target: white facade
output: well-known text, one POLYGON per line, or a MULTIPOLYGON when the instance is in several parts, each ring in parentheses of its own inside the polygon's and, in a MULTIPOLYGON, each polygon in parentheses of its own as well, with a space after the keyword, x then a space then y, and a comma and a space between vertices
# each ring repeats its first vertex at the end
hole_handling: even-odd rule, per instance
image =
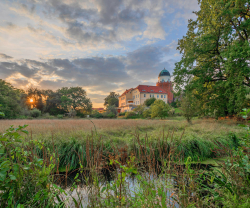
POLYGON ((171 76, 159 76, 158 78, 158 82, 170 82, 171 80, 171 76))

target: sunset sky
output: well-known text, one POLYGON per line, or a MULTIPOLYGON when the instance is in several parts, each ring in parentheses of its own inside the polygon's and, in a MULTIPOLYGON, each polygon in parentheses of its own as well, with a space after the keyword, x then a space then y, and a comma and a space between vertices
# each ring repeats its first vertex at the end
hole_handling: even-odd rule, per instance
POLYGON ((84 88, 93 103, 94 107, 102 107, 105 97, 112 91, 120 93, 129 88, 142 84, 155 85, 159 73, 164 67, 172 73, 176 62, 180 60, 180 55, 176 48, 178 40, 186 34, 188 19, 196 17, 192 12, 200 9, 196 0, 65 0, 0 0, 0 78, 9 82, 16 87, 26 89, 31 86, 46 89, 56 89, 66 86, 80 86, 84 88))

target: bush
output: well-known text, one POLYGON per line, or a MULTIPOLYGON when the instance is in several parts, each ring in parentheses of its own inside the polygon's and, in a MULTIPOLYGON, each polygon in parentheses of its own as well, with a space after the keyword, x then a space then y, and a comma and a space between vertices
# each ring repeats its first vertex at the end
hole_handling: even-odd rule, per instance
POLYGON ((64 116, 62 114, 58 114, 57 117, 59 119, 63 119, 64 116))
POLYGON ((92 113, 91 117, 96 118, 103 118, 103 115, 101 113, 97 112, 93 114, 92 113))
POLYGON ((49 119, 50 115, 49 113, 46 113, 42 116, 46 119, 49 119))
POLYGON ((149 109, 145 110, 143 113, 143 117, 146 118, 150 118, 151 116, 151 110, 149 109))
POLYGON ((27 117, 23 115, 20 115, 19 117, 18 115, 18 119, 27 119, 27 117))
POLYGON ((131 111, 130 112, 126 112, 125 115, 126 118, 129 118, 137 116, 137 114, 135 112, 131 111))
MULTIPOLYGON (((0 161, 1 172, 0 177, 0 207, 17 207, 21 208, 28 207, 56 207, 56 201, 53 199, 62 193, 58 187, 52 183, 52 179, 51 175, 54 171, 55 164, 49 163, 46 165, 46 163, 30 150, 31 147, 35 149, 43 149, 43 144, 36 140, 31 140, 27 142, 18 132, 28 134, 28 132, 23 129, 27 126, 19 126, 19 128, 14 128, 12 127, 8 129, 6 134, 0 135, 0 140, 2 144, 0 147, 1 154, 0 161), (22 147, 12 148, 18 144, 22 147)), ((50 152, 52 161, 56 160, 55 159, 50 152)))
POLYGON ((116 115, 114 113, 110 112, 111 113, 106 113, 102 114, 104 118, 116 118, 116 115))
POLYGON ((25 116, 26 117, 31 115, 31 111, 29 109, 25 108, 21 110, 20 115, 21 116, 25 116))
POLYGON ((125 116, 126 112, 122 112, 117 115, 121 116, 125 116))
POLYGON ((35 108, 30 111, 32 117, 36 118, 40 116, 41 116, 41 111, 35 108))
POLYGON ((167 117, 171 108, 170 105, 166 104, 163 100, 157 100, 150 106, 151 112, 151 118, 160 117, 161 119, 166 117, 166 115, 167 117))

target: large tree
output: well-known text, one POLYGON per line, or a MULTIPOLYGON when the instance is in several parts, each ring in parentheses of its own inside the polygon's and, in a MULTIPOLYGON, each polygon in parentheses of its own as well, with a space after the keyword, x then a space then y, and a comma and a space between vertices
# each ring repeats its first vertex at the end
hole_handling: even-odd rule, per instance
POLYGON ((14 118, 20 113, 22 104, 22 97, 24 93, 23 91, 15 88, 10 84, 1 79, 0 80, 0 98, 1 112, 6 115, 4 116, 7 118, 14 118))
POLYGON ((119 99, 117 98, 119 98, 119 94, 117 94, 114 92, 110 92, 110 93, 104 100, 104 106, 114 106, 118 107, 119 103, 119 99))
POLYGON ((250 47, 249 43, 250 37, 250 11, 249 0, 199 0, 200 8, 199 12, 194 12, 197 16, 197 20, 189 20, 188 31, 186 35, 178 43, 178 48, 182 55, 181 61, 176 64, 174 75, 175 88, 181 92, 185 87, 186 91, 194 93, 206 110, 212 112, 216 112, 217 116, 221 116, 234 114, 240 111, 246 98, 247 90, 250 86, 250 68, 249 64, 250 56, 250 47))
POLYGON ((73 87, 67 88, 69 87, 64 87, 60 89, 61 97, 61 105, 65 110, 70 111, 70 109, 79 110, 83 110, 86 112, 91 112, 92 108, 92 104, 89 98, 87 98, 87 95, 85 90, 81 87, 73 87))

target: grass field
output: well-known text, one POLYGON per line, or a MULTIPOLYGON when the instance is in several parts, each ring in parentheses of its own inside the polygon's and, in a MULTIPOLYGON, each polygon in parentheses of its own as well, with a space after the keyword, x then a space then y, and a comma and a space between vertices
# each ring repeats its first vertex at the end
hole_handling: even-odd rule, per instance
MULTIPOLYGON (((239 156, 233 156, 232 151, 239 146, 239 140, 247 133, 232 120, 221 120, 223 121, 195 119, 192 126, 181 118, 162 120, 96 119, 89 120, 85 119, 41 120, 0 120, 0 132, 2 133, 12 125, 17 126, 27 124, 28 136, 24 136, 20 143, 12 143, 12 138, 2 141, 9 141, 10 146, 5 145, 7 150, 23 152, 25 160, 21 162, 10 157, 14 162, 18 162, 21 166, 26 163, 25 169, 21 169, 29 180, 23 180, 22 173, 16 182, 23 188, 22 195, 15 194, 16 201, 23 200, 25 204, 30 204, 34 207, 46 207, 42 204, 55 204, 54 197, 65 207, 91 207, 142 207, 146 204, 150 207, 175 207, 174 204, 180 207, 219 207, 221 203, 213 199, 219 194, 223 197, 221 201, 226 205, 232 204, 232 207, 249 207, 249 202, 245 203, 249 192, 248 183, 245 183, 245 166, 235 166, 235 162, 243 164, 239 156), (210 158, 219 158, 223 162, 225 157, 230 158, 231 164, 224 164, 216 169, 221 171, 220 175, 225 173, 222 179, 212 170, 195 166, 205 160, 204 164, 215 162, 210 158), (54 183, 61 185, 68 188, 67 198, 63 190, 56 188, 54 183), (112 183, 107 182, 104 176, 107 170, 112 177, 112 183), (137 181, 135 187, 130 187, 134 177, 137 181), (213 179, 219 189, 209 185, 213 179), (232 181, 224 187, 224 179, 232 181), (232 203, 232 199, 236 192, 238 198, 232 203), (202 190, 205 184, 207 190, 202 190), (81 187, 87 190, 83 193, 81 187), (71 182, 67 185, 68 177, 71 182), (37 191, 38 184, 41 191, 37 191), (55 187, 51 191, 48 187, 55 187), (86 202, 83 198, 87 197, 86 202), (234 192, 228 192, 227 189, 234 192)), ((7 203, 7 200, 2 200, 2 203, 7 203)), ((54 207, 59 207, 57 203, 54 207)))
MULTIPOLYGON (((68 165, 72 168, 78 167, 79 163, 79 155, 84 158, 84 164, 87 165, 87 157, 101 151, 106 158, 111 154, 115 155, 126 152, 127 157, 132 154, 141 157, 143 151, 145 155, 151 151, 155 160, 160 160, 168 156, 170 152, 174 150, 171 154, 175 156, 179 161, 180 153, 184 159, 190 156, 196 161, 202 161, 209 158, 213 158, 219 156, 226 156, 217 149, 237 147, 237 140, 244 135, 242 128, 238 127, 234 121, 225 121, 205 120, 197 119, 193 121, 193 125, 189 125, 185 120, 146 120, 112 119, 92 119, 91 121, 86 119, 70 119, 68 120, 0 120, 0 132, 3 132, 11 125, 17 126, 27 124, 27 130, 31 133, 25 138, 42 141, 46 147, 50 148, 55 147, 54 151, 57 152, 60 158, 60 168, 63 169, 68 165), (92 151, 87 154, 90 145, 92 145, 92 151)), ((43 156, 42 150, 37 150, 39 155, 43 156)))

